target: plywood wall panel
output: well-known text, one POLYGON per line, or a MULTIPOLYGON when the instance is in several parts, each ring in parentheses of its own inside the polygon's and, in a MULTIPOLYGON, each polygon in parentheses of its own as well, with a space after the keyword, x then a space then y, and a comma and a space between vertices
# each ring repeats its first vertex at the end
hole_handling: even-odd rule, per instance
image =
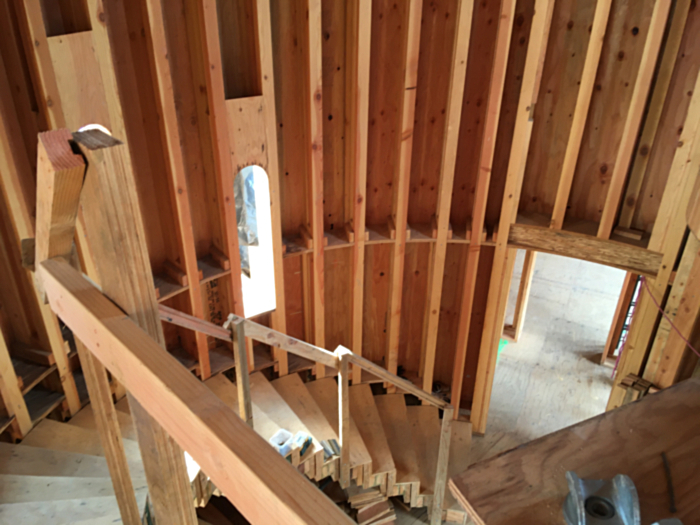
POLYGON ((501 110, 495 148, 486 212, 486 225, 491 228, 499 222, 503 198, 517 111, 534 9, 534 0, 520 0, 516 6, 511 44, 509 52, 501 110))
POLYGON ((408 215, 408 224, 428 224, 436 212, 443 142, 445 133, 446 106, 450 75, 452 52, 456 22, 457 0, 436 0, 423 3, 419 64, 416 100, 415 121, 408 215))
POLYGON ((386 354, 388 342, 387 335, 391 278, 391 268, 392 246, 388 244, 374 244, 366 246, 365 259, 364 304, 363 311, 363 343, 362 356, 386 367, 386 354))
POLYGON ((566 218, 599 222, 604 206, 634 88, 654 5, 654 0, 615 0, 612 6, 587 122, 583 137, 566 218))
POLYGON ((286 324, 287 332, 290 336, 304 340, 305 339, 304 326, 304 304, 302 258, 301 254, 284 258, 284 276, 286 316, 286 324))
POLYGON ((352 290, 352 251, 350 247, 325 251, 325 326, 326 348, 334 350, 339 344, 351 348, 352 321, 351 316, 352 290))
POLYGON ((346 3, 333 0, 324 0, 322 4, 322 51, 323 119, 324 227, 325 231, 342 230, 346 221, 349 217, 345 211, 346 193, 345 166, 345 97, 346 69, 345 64, 346 42, 346 3))
POLYGON ((280 182, 282 229, 284 235, 298 234, 300 225, 309 223, 306 210, 310 208, 307 203, 309 192, 307 185, 307 175, 310 171, 307 146, 309 142, 307 135, 308 108, 303 97, 298 94, 308 91, 305 74, 307 70, 308 40, 305 29, 306 13, 306 2, 298 0, 271 2, 271 15, 275 84, 275 93, 277 120, 278 151, 280 160, 280 182))
POLYGON ((472 216, 474 205, 474 194, 476 187, 490 85, 492 66, 495 48, 501 2, 493 0, 486 2, 475 2, 474 7, 464 96, 461 119, 450 219, 453 227, 463 227, 472 216))
POLYGON ((401 49, 408 29, 406 19, 409 2, 396 2, 392 0, 372 0, 372 19, 368 143, 367 187, 366 196, 366 219, 368 225, 384 225, 392 212, 393 197, 396 185, 398 165, 397 148, 400 140, 402 92, 404 88, 404 63, 397 51, 401 49))
POLYGON ((653 146, 649 152, 650 156, 645 176, 635 210, 632 227, 639 230, 650 232, 653 227, 674 155, 686 116, 696 78, 700 67, 700 8, 692 2, 683 37, 653 146))
POLYGON ((425 306, 427 299, 427 286, 429 274, 428 270, 431 253, 431 243, 408 243, 406 247, 401 320, 399 346, 399 354, 398 365, 409 371, 415 372, 419 371, 423 341, 423 330, 425 314, 425 306))
POLYGON ((550 218, 552 213, 576 104, 596 3, 589 0, 558 0, 555 5, 538 101, 534 115, 534 123, 519 207, 522 212, 543 214, 550 218))

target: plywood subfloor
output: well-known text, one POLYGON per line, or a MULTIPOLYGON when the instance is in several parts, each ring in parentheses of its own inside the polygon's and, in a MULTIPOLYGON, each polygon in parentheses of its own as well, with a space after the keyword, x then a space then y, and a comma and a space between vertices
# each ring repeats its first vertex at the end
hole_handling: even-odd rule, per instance
MULTIPOLYGON (((524 329, 518 343, 508 343, 500 356, 496 370, 487 429, 485 437, 473 436, 470 463, 476 462, 604 412, 612 384, 611 369, 598 364, 612 320, 624 277, 624 271, 587 262, 546 254, 538 254, 524 329)), ((519 251, 505 324, 512 322, 524 252, 519 251)))

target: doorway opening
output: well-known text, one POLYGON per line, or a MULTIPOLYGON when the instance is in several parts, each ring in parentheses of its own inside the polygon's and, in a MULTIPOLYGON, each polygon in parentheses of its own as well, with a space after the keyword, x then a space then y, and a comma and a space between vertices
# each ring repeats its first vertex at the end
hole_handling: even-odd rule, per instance
POLYGON ((244 314, 247 319, 276 309, 276 299, 272 234, 271 202, 268 176, 264 169, 258 166, 248 166, 239 171, 234 180, 234 187, 240 256, 244 314))

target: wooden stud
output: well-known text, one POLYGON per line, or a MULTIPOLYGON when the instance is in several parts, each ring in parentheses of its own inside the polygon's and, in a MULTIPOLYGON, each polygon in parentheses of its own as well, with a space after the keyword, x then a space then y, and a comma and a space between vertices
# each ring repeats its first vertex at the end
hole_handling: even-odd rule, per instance
POLYGON ((75 341, 84 375, 95 420, 106 462, 108 466, 116 498, 120 511, 122 521, 127 525, 141 525, 141 513, 136 499, 115 406, 112 400, 112 394, 106 370, 96 357, 76 337, 75 341))
POLYGON ((611 326, 605 346, 601 356, 600 364, 604 364, 608 356, 612 356, 621 335, 627 316, 629 307, 632 300, 637 285, 638 275, 630 272, 627 272, 620 294, 611 326))
POLYGON ((389 372, 396 373, 398 366, 398 358, 406 243, 407 239, 407 220, 414 124, 422 9, 422 0, 410 0, 407 11, 406 34, 399 56, 405 65, 404 70, 403 89, 398 107, 401 108, 401 120, 398 125, 401 131, 396 145, 397 169, 395 176, 396 190, 393 196, 392 214, 396 230, 396 241, 393 245, 391 260, 391 281, 389 295, 389 308, 387 324, 387 334, 386 367, 389 372))
POLYGON ((634 157, 633 164, 620 213, 618 225, 625 228, 631 227, 635 210, 650 157, 649 153, 652 149, 662 114, 682 40, 692 0, 678 0, 673 10, 673 16, 663 48, 663 54, 659 68, 654 81, 654 87, 644 120, 644 127, 638 142, 638 147, 634 157))
MULTIPOLYGON (((372 4, 371 0, 354 0, 347 3, 346 10, 346 77, 347 81, 346 94, 346 120, 345 129, 346 151, 346 177, 351 177, 354 183, 352 193, 353 226, 359 232, 365 232, 366 209, 367 165, 369 105, 371 23, 372 4)), ((365 250, 365 236, 358 233, 353 248, 352 287, 352 350, 362 356, 363 334, 363 318, 365 250)), ((361 379, 361 369, 353 368, 353 383, 359 383, 361 379)))
POLYGON ((460 0, 457 10, 457 22, 453 44, 448 93, 446 104, 446 119, 441 160, 437 207, 437 239, 433 249, 429 279, 423 351, 423 390, 432 391, 440 307, 446 254, 450 212, 463 98, 473 12, 473 0, 460 0))
POLYGON ((645 110, 649 93, 664 35, 672 0, 657 0, 654 5, 649 31, 645 43, 632 97, 614 167, 598 231, 598 237, 606 239, 610 237, 619 206, 626 179, 632 159, 633 150, 638 138, 639 130, 645 110))
MULTIPOLYGON (((700 141, 698 134, 700 119, 700 75, 698 75, 689 107, 670 171, 655 224, 648 245, 649 249, 663 253, 661 268, 658 275, 649 285, 656 302, 660 303, 667 292, 667 287, 678 252, 687 229, 686 216, 691 191, 700 169, 700 141)), ((617 386, 623 378, 632 373, 638 375, 647 352, 659 313, 647 290, 641 290, 624 350, 619 362, 612 391, 607 406, 608 411, 620 406, 624 398, 625 390, 617 386)))
POLYGON ((522 333, 530 292, 534 271, 537 252, 531 250, 527 250, 525 256, 515 309, 511 335, 514 341, 518 341, 522 333))
POLYGON ((19 428, 22 437, 26 436, 33 427, 31 419, 18 382, 18 379, 12 364, 8 348, 2 331, 0 331, 0 394, 9 417, 14 416, 19 428))
POLYGON ((555 229, 561 229, 564 221, 584 131, 589 109, 609 17, 612 0, 597 0, 593 22, 585 60, 568 140, 551 220, 551 226, 555 229))
POLYGON ((508 243, 511 227, 516 219, 528 151, 533 124, 532 110, 537 100, 554 5, 554 0, 536 0, 525 65, 524 73, 511 148, 496 246, 476 378, 475 392, 471 416, 473 428, 476 433, 484 433, 485 429, 498 348, 498 341, 502 333, 508 292, 514 261, 514 251, 509 249, 508 243))
POLYGON ((253 412, 250 389, 248 361, 246 351, 246 345, 244 320, 239 318, 234 320, 231 316, 227 322, 231 332, 234 348, 236 383, 238 394, 239 416, 253 429, 253 412))
MULTIPOLYGON (((182 140, 179 129, 172 75, 168 58, 168 49, 163 16, 163 5, 161 0, 147 0, 143 5, 147 21, 151 66, 153 70, 154 89, 159 106, 158 111, 164 154, 168 167, 170 188, 178 223, 180 251, 183 255, 185 278, 179 282, 183 287, 189 283, 189 302, 191 311, 194 316, 203 319, 205 314, 194 242, 194 236, 183 152, 180 146, 182 140)), ((207 379, 211 374, 211 370, 207 340, 203 334, 197 333, 194 337, 202 380, 207 379)), ((166 269, 173 264, 166 260, 166 269)))
POLYGON ((445 491, 447 483, 450 446, 452 433, 451 428, 454 412, 454 408, 446 408, 443 413, 443 417, 441 426, 437 464, 434 492, 430 513, 431 525, 439 525, 443 523, 442 516, 442 507, 445 496, 445 491))
POLYGON ((338 372, 338 394, 339 404, 338 408, 339 438, 341 450, 340 461, 340 472, 339 481, 342 488, 348 488, 350 484, 350 410, 349 383, 349 359, 351 352, 346 347, 339 346, 335 353, 338 359, 339 365, 338 372))

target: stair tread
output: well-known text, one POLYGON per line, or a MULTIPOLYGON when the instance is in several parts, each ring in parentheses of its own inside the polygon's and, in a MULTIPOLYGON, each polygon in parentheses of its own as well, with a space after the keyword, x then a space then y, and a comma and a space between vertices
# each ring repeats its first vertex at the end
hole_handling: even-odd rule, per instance
POLYGON ((130 415, 130 408, 127 395, 125 396, 115 404, 115 408, 119 411, 124 413, 130 415))
POLYGON ((421 494, 434 494, 435 478, 438 458, 441 427, 441 422, 438 409, 434 406, 424 405, 406 406, 407 414, 412 433, 419 470, 421 494))
MULTIPOLYGON (((115 496, 106 496, 93 498, 19 503, 0 504, 0 523, 22 523, 22 525, 44 525, 48 523, 55 525, 65 525, 78 523, 82 521, 88 523, 104 522, 105 518, 113 516, 117 519, 120 515, 118 505, 115 496)), ((137 494, 137 499, 142 509, 145 501, 146 491, 141 489, 137 494)))
POLYGON ((56 365, 42 365, 17 357, 11 357, 11 361, 16 375, 22 379, 22 393, 25 394, 31 390, 34 386, 42 380, 54 370, 56 369, 56 365))
POLYGON ((407 418, 407 414, 404 396, 403 394, 388 394, 386 395, 375 396, 375 402, 381 418, 385 434, 391 450, 397 472, 396 483, 409 483, 420 482, 419 470, 411 428, 407 418))
POLYGON ((338 436, 311 395, 298 374, 291 374, 275 380, 271 383, 283 399, 305 425, 316 439, 320 441, 333 439, 337 440, 338 436))
MULTIPOLYGON (((329 377, 304 384, 337 435, 339 431, 338 424, 338 386, 334 378, 329 377)), ((371 456, 360 434, 354 418, 350 416, 350 464, 351 468, 364 465, 371 465, 371 456)))
POLYGON ((360 384, 349 387, 350 412, 358 428, 360 434, 372 459, 372 468, 373 474, 387 473, 396 470, 393 458, 374 399, 370 386, 366 384, 360 384))
MULTIPOLYGON (((94 417, 92 405, 90 404, 85 407, 69 420, 68 424, 92 430, 96 430, 96 425, 94 417)), ((117 409, 116 413, 123 439, 137 440, 136 431, 131 416, 117 409)))
POLYGON ((105 458, 76 453, 62 452, 33 447, 4 443, 0 443, 0 473, 20 475, 50 476, 104 477, 109 478, 109 472, 105 458))
MULTIPOLYGON (((111 478, 76 477, 60 476, 33 476, 9 474, 0 474, 0 504, 79 499, 86 499, 96 497, 114 496, 114 490, 111 478)), ((133 478, 134 490, 147 489, 145 478, 133 478)))

